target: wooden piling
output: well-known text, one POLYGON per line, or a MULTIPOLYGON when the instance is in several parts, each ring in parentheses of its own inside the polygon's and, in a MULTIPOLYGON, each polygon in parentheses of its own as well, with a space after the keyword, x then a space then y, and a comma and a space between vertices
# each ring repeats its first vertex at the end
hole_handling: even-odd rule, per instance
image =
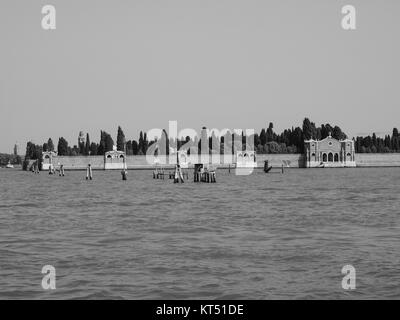
POLYGON ((128 180, 127 179, 127 169, 126 171, 125 169, 121 171, 122 179, 124 181, 128 180))
POLYGON ((63 165, 60 165, 59 172, 59 176, 65 176, 64 167, 63 165))
POLYGON ((87 168, 86 175, 86 180, 92 180, 93 177, 91 164, 89 164, 87 168))
POLYGON ((174 183, 184 183, 183 175, 181 169, 180 165, 178 163, 175 168, 174 181, 174 183))

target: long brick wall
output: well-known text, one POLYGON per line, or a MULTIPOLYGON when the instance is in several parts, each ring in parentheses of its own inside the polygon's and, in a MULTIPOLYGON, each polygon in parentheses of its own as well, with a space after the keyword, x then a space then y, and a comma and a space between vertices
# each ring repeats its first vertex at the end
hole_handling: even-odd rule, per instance
POLYGON ((55 156, 57 157, 53 157, 53 163, 57 168, 58 164, 62 164, 66 170, 83 170, 87 168, 88 164, 91 164, 92 168, 96 170, 104 169, 104 156, 73 156, 75 157, 69 156, 55 156))
MULTIPOLYGON (((53 162, 56 166, 59 164, 63 164, 66 170, 84 170, 90 163, 95 170, 104 170, 104 156, 78 156, 74 157, 62 156, 58 157, 54 157, 53 162)), ((400 167, 400 153, 391 153, 389 154, 356 154, 357 167, 387 167, 391 166, 400 167)), ((304 156, 297 154, 268 154, 264 155, 256 155, 257 166, 261 168, 264 166, 264 161, 268 160, 270 166, 276 167, 280 167, 283 165, 295 168, 304 167, 304 156)), ((128 169, 149 169, 155 166, 147 163, 145 156, 127 156, 126 162, 128 169)), ((228 167, 228 163, 227 165, 222 165, 222 167, 228 167)))
POLYGON ((373 154, 369 154, 363 153, 365 154, 356 154, 356 159, 357 167, 400 167, 400 153, 395 153, 373 154))

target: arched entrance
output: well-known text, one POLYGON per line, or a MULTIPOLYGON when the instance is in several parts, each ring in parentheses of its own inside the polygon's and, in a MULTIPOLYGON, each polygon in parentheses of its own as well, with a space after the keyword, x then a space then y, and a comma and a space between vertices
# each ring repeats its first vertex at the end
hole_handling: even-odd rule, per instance
POLYGON ((328 162, 333 162, 333 153, 329 153, 328 156, 328 162))

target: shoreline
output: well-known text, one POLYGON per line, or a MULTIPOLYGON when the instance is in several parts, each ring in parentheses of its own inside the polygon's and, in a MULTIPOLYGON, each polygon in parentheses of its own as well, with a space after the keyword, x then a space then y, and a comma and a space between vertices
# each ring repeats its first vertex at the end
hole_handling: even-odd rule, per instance
MULTIPOLYGON (((84 170, 91 164, 92 170, 119 170, 123 169, 119 166, 115 168, 109 168, 105 169, 104 160, 104 156, 54 156, 53 163, 56 168, 62 163, 65 171, 84 170)), ((301 154, 260 154, 256 156, 256 169, 263 169, 265 160, 276 170, 281 169, 283 164, 284 169, 301 168, 305 168, 305 157, 301 154)), ((400 153, 378 153, 374 154, 368 153, 360 153, 356 155, 356 168, 394 167, 392 168, 400 167, 400 153)), ((140 155, 130 155, 126 157, 126 166, 128 170, 155 170, 156 164, 147 164, 146 156, 140 155)), ((227 163, 216 165, 217 169, 226 170, 231 166, 231 169, 235 169, 234 157, 227 163)), ((165 165, 158 165, 159 168, 162 167, 166 170, 173 170, 176 164, 167 164, 165 165)), ((193 165, 189 165, 189 170, 193 168, 193 165)), ((346 168, 340 165, 338 168, 346 168)), ((329 168, 326 165, 324 169, 329 168)))

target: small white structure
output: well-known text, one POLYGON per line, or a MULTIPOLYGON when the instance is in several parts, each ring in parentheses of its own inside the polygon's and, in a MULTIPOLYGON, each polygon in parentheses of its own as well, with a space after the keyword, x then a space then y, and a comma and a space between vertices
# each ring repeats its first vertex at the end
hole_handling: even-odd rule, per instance
POLYGON ((51 168, 54 168, 53 158, 57 156, 57 153, 53 151, 49 151, 47 152, 43 152, 42 155, 42 170, 47 171, 51 168))
POLYGON ((112 151, 109 151, 105 153, 104 158, 104 168, 105 170, 112 169, 125 169, 127 168, 126 163, 126 156, 125 152, 121 151, 117 151, 116 146, 114 146, 112 151))
POLYGON ((238 151, 236 155, 236 163, 235 174, 238 175, 248 175, 252 173, 255 167, 256 168, 257 167, 256 156, 256 155, 255 151, 238 151))
POLYGON ((236 167, 241 168, 253 168, 257 166, 256 159, 256 155, 255 151, 238 151, 236 157, 236 167))

